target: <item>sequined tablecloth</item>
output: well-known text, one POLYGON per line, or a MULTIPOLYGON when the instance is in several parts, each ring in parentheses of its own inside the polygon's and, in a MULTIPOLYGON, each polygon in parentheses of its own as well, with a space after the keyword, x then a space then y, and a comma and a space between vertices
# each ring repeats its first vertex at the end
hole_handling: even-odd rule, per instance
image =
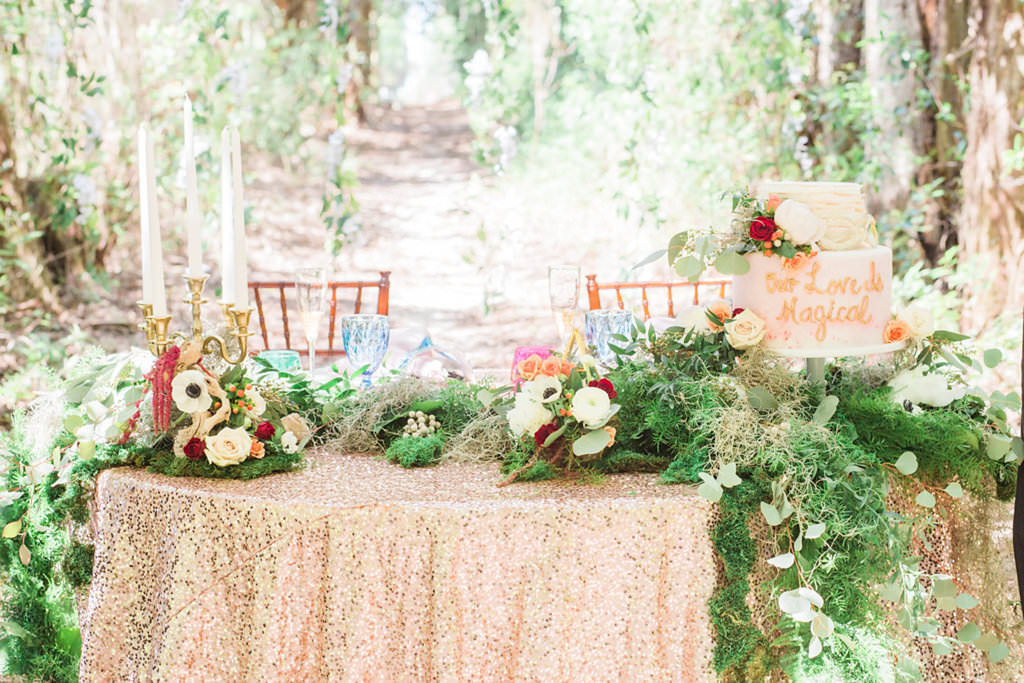
POLYGON ((712 507, 687 487, 658 485, 654 475, 615 475, 595 484, 552 482, 497 487, 497 466, 452 464, 410 471, 368 456, 316 453, 307 470, 246 482, 172 478, 123 467, 101 473, 96 496, 96 554, 92 587, 81 619, 84 635, 82 681, 336 681, 359 680, 710 681, 711 630, 706 605, 715 585, 715 565, 708 530, 712 507))

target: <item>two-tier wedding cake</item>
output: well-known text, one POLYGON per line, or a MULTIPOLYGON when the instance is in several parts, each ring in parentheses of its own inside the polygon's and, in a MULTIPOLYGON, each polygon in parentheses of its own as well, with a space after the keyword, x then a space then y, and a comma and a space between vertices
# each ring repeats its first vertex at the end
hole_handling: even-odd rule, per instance
POLYGON ((883 329, 891 319, 892 277, 892 255, 889 248, 878 245, 872 220, 867 211, 861 185, 853 183, 772 182, 760 184, 756 194, 772 210, 780 241, 790 239, 810 245, 810 250, 788 258, 769 250, 745 254, 750 267, 747 273, 733 277, 733 299, 735 306, 753 311, 765 321, 767 346, 781 350, 849 350, 876 347, 883 343, 883 329))

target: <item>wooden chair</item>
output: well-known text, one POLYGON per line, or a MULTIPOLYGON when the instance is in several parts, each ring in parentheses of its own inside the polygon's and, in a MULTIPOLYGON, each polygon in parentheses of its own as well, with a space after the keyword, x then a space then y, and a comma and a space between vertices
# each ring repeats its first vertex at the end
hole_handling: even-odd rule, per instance
MULTIPOLYGON (((284 349, 292 349, 292 334, 290 328, 289 317, 288 292, 295 290, 295 283, 290 281, 249 282, 249 286, 253 293, 259 320, 260 332, 264 350, 283 347, 277 345, 271 346, 271 339, 276 341, 280 338, 275 333, 279 330, 283 332, 284 349), (281 316, 281 326, 270 325, 272 329, 268 331, 269 314, 264 307, 265 292, 277 290, 281 316)), ((343 346, 336 344, 336 323, 339 298, 339 290, 355 290, 354 303, 354 313, 361 313, 363 306, 363 291, 377 289, 376 314, 388 316, 389 309, 390 271, 380 271, 380 279, 375 281, 328 281, 328 307, 327 348, 316 350, 317 355, 335 356, 344 354, 343 346)), ((297 350, 304 351, 304 332, 300 329, 296 335, 297 350)), ((346 297, 342 296, 343 304, 346 297)))
POLYGON ((590 310, 601 310, 601 290, 615 290, 617 306, 620 310, 625 309, 625 302, 621 290, 640 290, 644 319, 648 320, 651 316, 649 306, 648 289, 666 289, 668 302, 667 313, 670 318, 675 316, 675 303, 673 293, 674 288, 691 288, 693 292, 691 300, 692 305, 698 305, 702 291, 712 288, 717 287, 719 298, 725 298, 726 289, 731 280, 713 280, 693 282, 686 281, 658 282, 653 281, 630 283, 624 282, 598 283, 596 274, 586 275, 590 310))

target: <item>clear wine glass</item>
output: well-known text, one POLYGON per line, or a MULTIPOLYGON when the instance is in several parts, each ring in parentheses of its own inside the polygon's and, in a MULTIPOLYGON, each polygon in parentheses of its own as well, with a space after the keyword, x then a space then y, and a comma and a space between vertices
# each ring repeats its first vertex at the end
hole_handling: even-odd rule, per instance
POLYGON ((342 332, 343 344, 350 367, 354 370, 365 367, 362 383, 364 388, 371 385, 371 376, 380 366, 388 349, 390 333, 388 320, 386 316, 374 314, 355 314, 342 317, 342 332))
POLYGON ((580 287, 580 267, 572 265, 555 265, 548 268, 549 299, 559 336, 563 345, 568 343, 575 325, 575 316, 578 303, 580 287))
POLYGON ((585 333, 588 344, 593 349, 599 361, 606 367, 612 367, 616 356, 610 345, 621 347, 625 346, 625 342, 612 339, 617 335, 628 336, 633 319, 633 315, 630 311, 613 309, 586 311, 585 316, 585 333))
POLYGON ((309 357, 309 373, 313 374, 315 363, 315 350, 320 326, 326 307, 326 269, 321 267, 299 269, 296 273, 296 286, 300 318, 305 335, 309 357))

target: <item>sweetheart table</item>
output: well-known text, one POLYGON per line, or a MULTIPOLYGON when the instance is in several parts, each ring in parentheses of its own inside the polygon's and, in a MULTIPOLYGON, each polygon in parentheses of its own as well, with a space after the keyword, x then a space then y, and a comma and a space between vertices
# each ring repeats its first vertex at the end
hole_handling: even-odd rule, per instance
POLYGON ((98 480, 94 512, 96 552, 92 586, 81 619, 84 634, 81 680, 181 681, 460 680, 636 680, 709 681, 712 635, 706 605, 715 585, 715 564, 708 532, 713 507, 689 487, 658 485, 656 475, 612 475, 598 483, 545 482, 496 487, 501 476, 494 464, 453 464, 407 471, 373 456, 312 452, 308 469, 249 481, 172 478, 128 467, 106 470, 98 480))

